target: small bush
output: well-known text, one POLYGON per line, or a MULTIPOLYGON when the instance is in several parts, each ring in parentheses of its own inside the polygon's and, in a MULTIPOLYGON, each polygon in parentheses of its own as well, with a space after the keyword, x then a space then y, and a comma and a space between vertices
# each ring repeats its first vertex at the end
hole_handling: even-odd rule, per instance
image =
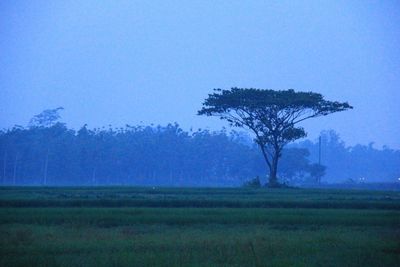
POLYGON ((243 184, 243 187, 250 188, 260 188, 261 186, 261 184, 259 176, 255 177, 254 179, 247 181, 243 184))

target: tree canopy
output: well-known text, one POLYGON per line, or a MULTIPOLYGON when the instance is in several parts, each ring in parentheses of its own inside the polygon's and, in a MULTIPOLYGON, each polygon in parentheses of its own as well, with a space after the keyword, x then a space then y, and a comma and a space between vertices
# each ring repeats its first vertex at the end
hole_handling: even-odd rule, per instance
POLYGON ((292 89, 286 90, 280 90, 245 88, 235 88, 228 90, 217 89, 205 99, 202 109, 198 111, 198 115, 217 116, 227 121, 233 126, 247 128, 255 134, 255 141, 260 147, 267 165, 270 171, 269 178, 269 185, 273 187, 278 185, 277 180, 277 173, 278 163, 283 147, 290 142, 306 136, 305 129, 297 125, 301 122, 308 119, 327 115, 333 113, 347 110, 353 108, 347 102, 327 101, 321 94, 312 92, 297 92, 292 89))
POLYGON ((30 120, 29 125, 31 127, 49 127, 55 125, 57 122, 61 117, 59 113, 59 111, 65 109, 62 107, 57 107, 59 108, 51 109, 47 109, 36 115, 30 120))

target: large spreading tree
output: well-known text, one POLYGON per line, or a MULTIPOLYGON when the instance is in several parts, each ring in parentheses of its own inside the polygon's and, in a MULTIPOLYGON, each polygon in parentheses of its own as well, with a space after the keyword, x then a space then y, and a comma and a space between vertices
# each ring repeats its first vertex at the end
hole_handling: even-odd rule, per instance
POLYGON ((282 90, 235 88, 228 90, 214 89, 214 93, 210 94, 204 101, 202 109, 198 111, 198 115, 216 116, 227 121, 233 126, 246 128, 252 131, 255 135, 255 141, 260 147, 269 170, 269 178, 268 185, 271 187, 278 187, 279 185, 277 176, 278 162, 284 146, 290 142, 306 136, 305 129, 297 125, 301 122, 308 119, 327 115, 333 113, 347 110, 353 108, 347 102, 327 101, 321 94, 312 92, 297 92, 292 89, 286 90, 282 90))

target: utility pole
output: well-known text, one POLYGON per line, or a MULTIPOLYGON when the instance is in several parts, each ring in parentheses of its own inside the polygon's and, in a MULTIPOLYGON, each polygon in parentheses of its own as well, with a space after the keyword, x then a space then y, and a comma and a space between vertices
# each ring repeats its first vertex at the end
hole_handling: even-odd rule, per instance
POLYGON ((318 156, 319 154, 318 159, 318 164, 321 165, 321 136, 319 136, 319 152, 318 156))
POLYGON ((16 183, 16 178, 17 168, 18 158, 18 154, 16 154, 15 157, 14 165, 13 180, 13 185, 17 184, 16 183))
MULTIPOLYGON (((318 149, 318 166, 319 164, 318 168, 322 167, 321 166, 321 136, 319 136, 318 149)), ((316 180, 317 178, 317 183, 320 184, 321 182, 321 176, 317 175, 316 180)))
POLYGON ((47 183, 47 178, 48 166, 49 150, 48 148, 45 160, 44 173, 44 185, 48 184, 47 183))
POLYGON ((92 177, 92 185, 96 185, 96 167, 93 168, 92 177))

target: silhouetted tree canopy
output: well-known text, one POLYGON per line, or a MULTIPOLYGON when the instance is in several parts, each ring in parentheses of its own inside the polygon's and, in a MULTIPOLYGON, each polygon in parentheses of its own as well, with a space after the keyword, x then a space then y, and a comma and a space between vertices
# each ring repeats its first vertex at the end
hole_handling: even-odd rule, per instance
POLYGON ((203 108, 198 113, 199 115, 216 116, 228 121, 233 126, 247 128, 255 134, 255 141, 260 147, 266 163, 269 169, 269 186, 274 187, 278 186, 277 172, 278 170, 278 161, 281 156, 284 146, 290 142, 306 136, 306 131, 297 124, 308 119, 346 110, 352 108, 348 103, 325 100, 321 94, 312 92, 297 92, 292 89, 286 90, 282 90, 235 88, 228 90, 215 89, 214 93, 209 95, 203 104, 203 108))

